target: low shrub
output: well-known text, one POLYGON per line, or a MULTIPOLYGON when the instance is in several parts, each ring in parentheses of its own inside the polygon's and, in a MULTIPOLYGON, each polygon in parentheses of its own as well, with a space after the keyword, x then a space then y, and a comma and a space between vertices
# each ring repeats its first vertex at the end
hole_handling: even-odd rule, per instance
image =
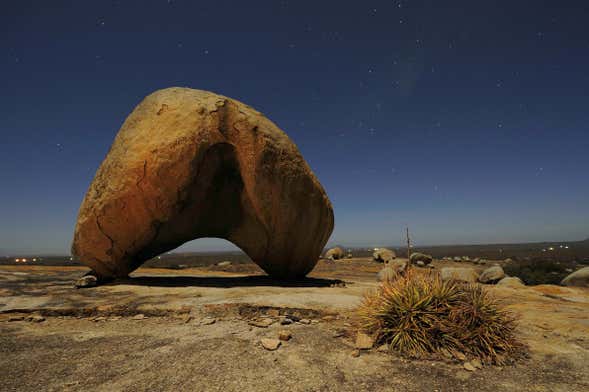
POLYGON ((513 261, 507 263, 502 267, 508 276, 518 276, 522 281, 528 285, 551 284, 557 285, 568 275, 576 268, 576 262, 572 261, 568 262, 564 261, 560 261, 550 258, 534 258, 529 260, 513 261))
POLYGON ((412 269, 393 280, 386 281, 376 290, 366 295, 357 311, 359 328, 375 337, 376 344, 388 344, 389 349, 410 357, 418 358, 442 352, 461 353, 479 358, 485 363, 502 364, 514 358, 522 347, 514 337, 514 317, 500 306, 481 285, 464 285, 449 281, 443 282, 436 272, 423 272, 412 269))

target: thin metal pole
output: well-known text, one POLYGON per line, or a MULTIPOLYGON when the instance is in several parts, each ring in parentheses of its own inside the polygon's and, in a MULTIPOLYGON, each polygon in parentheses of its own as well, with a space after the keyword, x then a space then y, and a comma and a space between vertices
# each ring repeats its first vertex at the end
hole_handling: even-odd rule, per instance
POLYGON ((407 248, 407 257, 410 262, 411 252, 411 244, 410 242, 409 229, 407 225, 406 230, 407 248))

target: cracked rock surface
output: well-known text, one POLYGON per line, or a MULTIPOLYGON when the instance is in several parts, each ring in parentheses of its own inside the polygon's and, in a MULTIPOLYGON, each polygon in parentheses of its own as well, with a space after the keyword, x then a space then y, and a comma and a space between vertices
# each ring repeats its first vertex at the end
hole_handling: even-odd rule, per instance
POLYGON ((98 277, 125 277, 147 260, 192 240, 205 237, 223 238, 238 246, 267 273, 277 278, 295 278, 304 276, 313 268, 333 229, 334 219, 331 204, 324 190, 294 144, 285 133, 263 115, 245 104, 210 92, 185 88, 170 88, 157 91, 144 99, 127 118, 99 169, 81 205, 74 235, 72 253, 93 270, 98 277))

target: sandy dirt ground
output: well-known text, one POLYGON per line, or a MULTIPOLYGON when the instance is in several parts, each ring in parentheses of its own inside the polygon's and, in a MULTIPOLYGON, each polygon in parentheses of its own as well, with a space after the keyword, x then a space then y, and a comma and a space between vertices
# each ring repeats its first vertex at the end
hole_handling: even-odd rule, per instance
POLYGON ((382 266, 365 259, 352 259, 334 263, 321 261, 308 280, 286 284, 269 279, 253 264, 178 270, 140 269, 127 281, 86 289, 73 289, 73 281, 87 270, 80 267, 0 266, 0 391, 11 391, 261 391, 589 391, 589 289, 548 286, 513 288, 489 286, 494 295, 519 316, 518 336, 529 346, 529 356, 511 366, 488 366, 470 373, 456 360, 432 361, 407 360, 379 349, 363 351, 356 357, 351 324, 353 312, 365 291, 375 287, 375 274, 382 266), (276 338, 281 331, 288 331, 293 336, 274 351, 265 350, 260 343, 261 338, 276 338), (298 321, 288 325, 280 325, 286 316, 298 321))

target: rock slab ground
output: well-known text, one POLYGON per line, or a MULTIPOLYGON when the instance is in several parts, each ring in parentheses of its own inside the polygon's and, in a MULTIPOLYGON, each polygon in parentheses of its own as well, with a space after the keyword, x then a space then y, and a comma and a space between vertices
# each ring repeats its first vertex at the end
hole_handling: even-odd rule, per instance
POLYGON ((552 286, 531 286, 516 287, 486 286, 497 298, 520 317, 518 335, 530 348, 530 357, 513 366, 478 368, 472 359, 437 361, 411 361, 389 354, 384 350, 362 350, 355 357, 355 335, 348 334, 351 311, 366 290, 375 287, 375 274, 383 265, 368 260, 352 259, 333 269, 333 263, 320 263, 307 282, 283 287, 262 276, 247 276, 195 268, 179 271, 139 269, 131 281, 85 289, 72 289, 72 282, 86 271, 79 268, 49 267, 0 267, 0 368, 2 372, 1 390, 36 391, 40 390, 153 391, 201 390, 206 391, 434 391, 481 391, 485 392, 530 391, 583 392, 589 390, 589 289, 552 286), (276 339, 284 329, 295 336, 272 352, 261 346, 261 338, 276 339), (247 321, 257 318, 267 318, 277 321, 265 328, 252 327, 247 321), (336 278, 346 280, 345 287, 332 287, 330 280, 336 278), (46 320, 38 323, 26 319, 29 314, 41 315, 46 320), (295 322, 282 326, 280 320, 289 315, 295 322), (467 361, 477 370, 467 371, 463 365, 467 361), (211 324, 199 322, 207 317, 217 321, 211 324), (297 322, 303 319, 311 320, 307 325, 297 322))

